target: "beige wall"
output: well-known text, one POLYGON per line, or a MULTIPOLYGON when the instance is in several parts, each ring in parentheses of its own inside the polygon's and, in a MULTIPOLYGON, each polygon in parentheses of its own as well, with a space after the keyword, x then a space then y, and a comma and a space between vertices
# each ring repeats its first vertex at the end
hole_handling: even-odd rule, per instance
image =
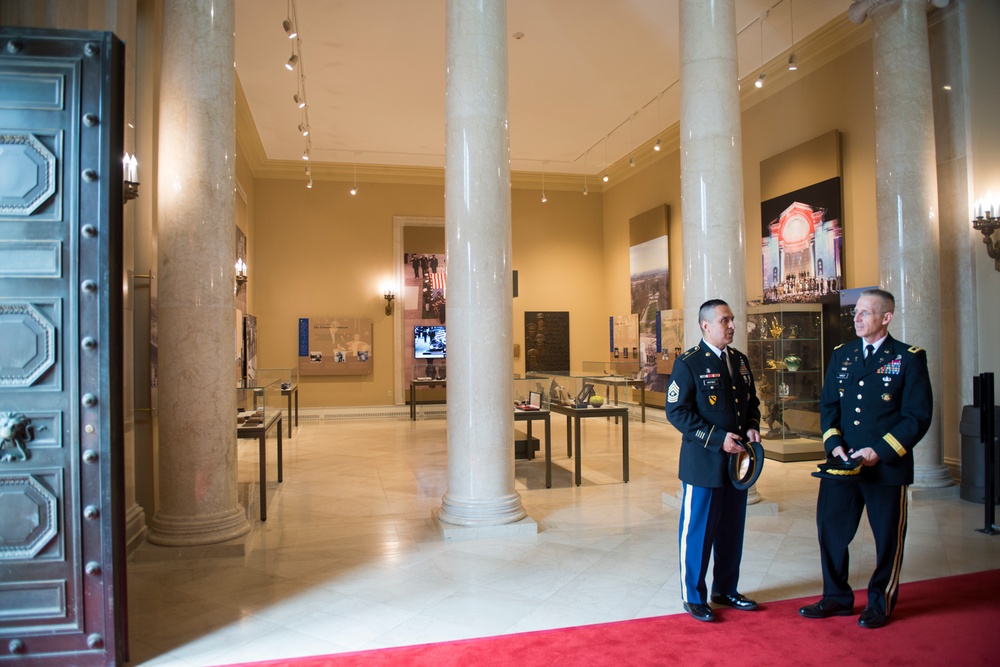
MULTIPOLYGON (((878 282, 877 240, 875 223, 874 136, 871 47, 869 42, 851 50, 844 56, 812 72, 800 72, 795 82, 757 101, 742 112, 747 292, 749 299, 760 299, 762 291, 760 248, 760 162, 832 130, 842 132, 846 282, 849 287, 872 285, 878 282)), ((665 202, 671 207, 669 227, 671 307, 683 307, 681 260, 681 225, 679 151, 673 151, 637 174, 609 187, 605 193, 605 279, 609 286, 608 302, 611 312, 627 312, 629 305, 628 264, 628 218, 665 202)))
MULTIPOLYGON (((443 217, 444 200, 442 186, 362 183, 359 195, 353 198, 342 181, 315 181, 313 190, 306 190, 304 179, 255 179, 249 216, 254 226, 250 284, 254 301, 250 311, 258 317, 258 361, 262 369, 297 365, 297 321, 299 317, 357 316, 373 319, 373 373, 363 377, 301 377, 300 399, 302 408, 393 404, 393 317, 386 317, 380 287, 394 275, 397 259, 393 253, 393 217, 443 217)), ((523 314, 527 310, 558 310, 571 312, 571 357, 575 365, 586 359, 603 359, 606 337, 605 292, 601 195, 549 189, 547 203, 540 202, 540 191, 519 188, 512 191, 512 265, 519 273, 519 297, 513 301, 514 342, 521 345, 521 356, 515 360, 515 372, 524 372, 523 314)))
POLYGON ((745 216, 747 247, 747 295, 750 300, 762 298, 760 246, 761 234, 760 203, 760 162, 832 130, 841 131, 843 166, 843 215, 845 250, 845 285, 850 288, 878 284, 877 233, 875 215, 875 180, 873 94, 871 43, 867 42, 829 64, 812 71, 798 71, 795 82, 744 110, 742 124, 745 216))

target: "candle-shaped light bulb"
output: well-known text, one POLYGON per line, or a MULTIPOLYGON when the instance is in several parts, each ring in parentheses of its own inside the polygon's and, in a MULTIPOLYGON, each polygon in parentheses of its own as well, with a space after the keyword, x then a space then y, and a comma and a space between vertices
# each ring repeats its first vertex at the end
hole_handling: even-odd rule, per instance
POLYGON ((138 182, 137 173, 137 160, 134 154, 129 158, 129 180, 133 182, 138 182))
POLYGON ((129 181, 129 171, 130 157, 127 151, 124 155, 122 163, 123 163, 123 181, 129 181))

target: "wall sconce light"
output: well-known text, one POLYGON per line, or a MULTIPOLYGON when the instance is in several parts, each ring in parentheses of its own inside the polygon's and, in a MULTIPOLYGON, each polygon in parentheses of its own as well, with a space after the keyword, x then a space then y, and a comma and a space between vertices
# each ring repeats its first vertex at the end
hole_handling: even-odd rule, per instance
POLYGON ((983 199, 978 200, 975 207, 976 216, 972 221, 973 228, 983 234, 988 256, 995 261, 995 270, 1000 271, 1000 241, 994 241, 993 236, 994 232, 1000 228, 1000 219, 996 214, 996 206, 991 192, 985 198, 989 208, 985 208, 983 199))
POLYGON ((239 258, 235 265, 235 276, 237 287, 245 284, 248 280, 247 269, 247 265, 242 258, 239 258))
POLYGON ((392 291, 386 291, 384 295, 384 299, 386 300, 385 311, 386 316, 391 316, 393 313, 393 303, 395 296, 392 291))
POLYGON ((137 161, 135 155, 130 155, 125 153, 123 159, 123 204, 139 197, 139 184, 137 180, 137 161))

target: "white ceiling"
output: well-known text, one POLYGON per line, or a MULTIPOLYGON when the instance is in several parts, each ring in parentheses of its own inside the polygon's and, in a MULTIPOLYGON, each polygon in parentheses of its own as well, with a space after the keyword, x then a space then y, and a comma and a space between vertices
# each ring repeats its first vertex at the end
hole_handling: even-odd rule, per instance
MULTIPOLYGON (((297 16, 313 160, 329 162, 444 167, 445 59, 445 0, 237 0, 236 5, 236 67, 268 160, 299 160, 307 142, 296 129, 303 116, 293 101, 299 75, 284 68, 293 48, 282 27, 290 2, 293 20, 297 16)), ((596 173, 677 120, 679 61, 678 34, 678 0, 507 0, 509 107, 511 166, 516 171, 575 173, 596 173)), ((792 26, 796 42, 846 11, 851 0, 736 0, 740 77, 755 73, 762 61, 787 54, 792 44, 792 26)))

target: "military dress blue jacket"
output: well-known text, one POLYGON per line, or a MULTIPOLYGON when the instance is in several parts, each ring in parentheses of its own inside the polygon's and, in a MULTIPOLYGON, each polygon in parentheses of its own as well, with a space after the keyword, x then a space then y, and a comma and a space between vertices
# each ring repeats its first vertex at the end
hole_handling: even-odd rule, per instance
POLYGON ((828 366, 821 397, 821 425, 825 450, 828 455, 839 445, 847 452, 871 446, 880 457, 879 464, 861 469, 861 480, 887 485, 905 485, 913 483, 914 471, 912 449, 925 435, 931 423, 933 408, 932 392, 925 351, 887 336, 868 364, 864 364, 864 341, 860 338, 835 348, 828 366))
POLYGON ((747 357, 730 346, 726 348, 730 358, 730 368, 737 369, 730 386, 725 386, 722 360, 703 342, 688 350, 675 361, 670 378, 665 405, 667 420, 683 434, 679 462, 679 478, 687 484, 704 487, 720 487, 731 482, 728 473, 728 457, 722 448, 727 432, 737 433, 745 439, 749 429, 759 430, 760 414, 758 397, 747 357))

